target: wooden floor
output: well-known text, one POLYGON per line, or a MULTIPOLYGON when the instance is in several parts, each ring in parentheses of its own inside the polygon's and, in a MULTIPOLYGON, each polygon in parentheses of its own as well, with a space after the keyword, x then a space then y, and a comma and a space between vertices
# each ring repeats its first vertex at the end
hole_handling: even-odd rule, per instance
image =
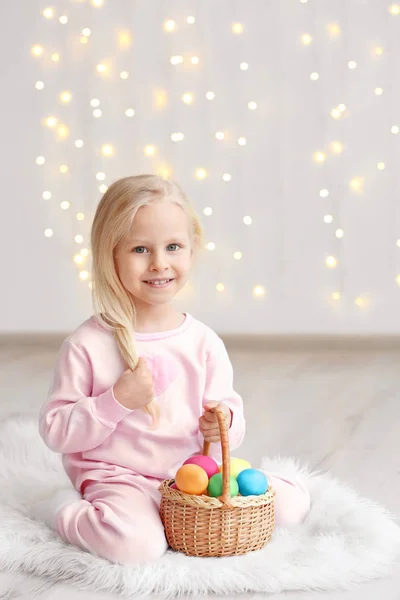
MULTIPOLYGON (((356 350, 326 349, 281 349, 276 351, 259 348, 255 351, 228 346, 235 372, 236 389, 244 398, 249 433, 239 454, 257 465, 263 455, 295 456, 312 467, 329 471, 364 495, 383 504, 400 518, 400 348, 356 350)), ((39 407, 46 397, 56 352, 55 345, 35 345, 8 344, 0 344, 0 420, 14 414, 37 414, 39 407)), ((67 600, 110 600, 115 596, 75 591, 64 586, 48 591, 44 581, 23 574, 1 573, 0 578, 0 598, 7 600, 29 598, 67 600)), ((362 585, 349 592, 330 592, 323 594, 299 593, 285 593, 267 598, 291 598, 295 600, 312 600, 320 597, 329 600, 348 599, 361 600, 400 600, 400 572, 393 578, 362 585)), ((248 599, 266 597, 261 595, 249 595, 248 599)))

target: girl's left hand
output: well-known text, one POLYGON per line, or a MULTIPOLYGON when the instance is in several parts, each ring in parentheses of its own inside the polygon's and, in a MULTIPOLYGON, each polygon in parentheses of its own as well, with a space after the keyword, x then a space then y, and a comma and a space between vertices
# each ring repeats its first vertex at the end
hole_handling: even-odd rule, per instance
POLYGON ((211 443, 220 441, 220 433, 216 413, 210 412, 212 408, 218 406, 223 410, 228 428, 230 427, 232 415, 228 406, 222 402, 208 402, 204 407, 204 411, 203 416, 199 418, 199 428, 201 433, 206 441, 211 443))

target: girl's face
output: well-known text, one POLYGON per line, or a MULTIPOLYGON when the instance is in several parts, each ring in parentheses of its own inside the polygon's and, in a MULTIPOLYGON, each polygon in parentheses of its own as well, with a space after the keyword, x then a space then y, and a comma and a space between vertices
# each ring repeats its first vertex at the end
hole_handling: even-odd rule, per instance
POLYGON ((193 252, 189 229, 189 218, 181 207, 171 202, 156 202, 139 209, 135 217, 129 234, 121 241, 116 250, 115 259, 117 272, 123 285, 133 298, 136 305, 151 305, 168 303, 184 285, 188 278, 192 264, 193 252))

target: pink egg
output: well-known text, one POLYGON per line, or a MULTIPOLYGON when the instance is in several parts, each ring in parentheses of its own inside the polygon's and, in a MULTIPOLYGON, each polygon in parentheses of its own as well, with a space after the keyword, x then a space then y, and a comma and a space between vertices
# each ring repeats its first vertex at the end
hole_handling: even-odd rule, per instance
POLYGON ((178 489, 175 483, 171 485, 170 488, 173 489, 178 489))
POLYGON ((186 460, 183 464, 194 464, 200 466, 207 474, 208 478, 211 478, 214 474, 218 473, 218 465, 215 460, 208 456, 202 455, 196 455, 186 460))

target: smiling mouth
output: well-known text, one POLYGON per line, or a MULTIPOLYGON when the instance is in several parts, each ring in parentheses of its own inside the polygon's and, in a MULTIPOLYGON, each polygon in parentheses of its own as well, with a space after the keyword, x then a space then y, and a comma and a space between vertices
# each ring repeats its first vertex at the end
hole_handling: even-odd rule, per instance
POLYGON ((175 279, 172 278, 171 279, 153 280, 146 280, 143 282, 147 284, 151 287, 156 288, 158 287, 159 288, 165 287, 171 282, 175 279))

